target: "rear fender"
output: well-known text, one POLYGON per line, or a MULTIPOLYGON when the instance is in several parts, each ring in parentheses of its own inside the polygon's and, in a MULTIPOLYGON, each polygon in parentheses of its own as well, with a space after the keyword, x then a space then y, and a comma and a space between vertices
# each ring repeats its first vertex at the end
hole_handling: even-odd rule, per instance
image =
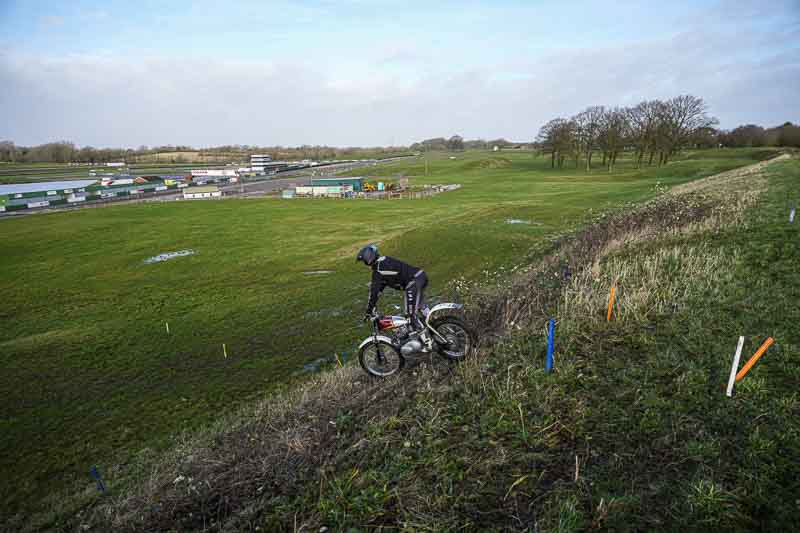
POLYGON ((430 310, 426 319, 426 325, 429 330, 441 341, 445 340, 431 325, 431 321, 435 314, 439 312, 450 310, 459 310, 465 307, 461 304, 451 303, 443 303, 435 306, 430 310))
POLYGON ((459 310, 465 307, 461 304, 451 303, 443 303, 437 305, 430 309, 428 314, 427 321, 429 321, 432 316, 436 313, 441 311, 450 310, 459 310))

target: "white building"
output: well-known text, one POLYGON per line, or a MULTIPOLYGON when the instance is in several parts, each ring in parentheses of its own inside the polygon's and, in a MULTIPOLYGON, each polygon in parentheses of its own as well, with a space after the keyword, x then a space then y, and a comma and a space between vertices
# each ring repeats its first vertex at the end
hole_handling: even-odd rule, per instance
POLYGON ((263 172, 265 168, 268 164, 272 162, 271 156, 267 155, 252 154, 250 157, 250 165, 253 171, 263 172))
POLYGON ((193 177, 234 177, 237 175, 237 171, 234 169, 194 169, 189 171, 193 177))
POLYGON ((193 187, 184 189, 183 196, 184 199, 195 199, 206 198, 221 197, 222 193, 217 187, 211 186, 206 186, 204 187, 193 187))
POLYGON ((345 185, 341 186, 299 186, 295 188, 295 196, 328 197, 334 197, 339 198, 345 196, 349 196, 353 194, 353 187, 350 185, 345 185))
POLYGON ((234 182, 238 181, 237 172, 235 169, 198 169, 190 171, 192 176, 192 181, 198 184, 203 184, 209 182, 223 182, 227 181, 234 182))

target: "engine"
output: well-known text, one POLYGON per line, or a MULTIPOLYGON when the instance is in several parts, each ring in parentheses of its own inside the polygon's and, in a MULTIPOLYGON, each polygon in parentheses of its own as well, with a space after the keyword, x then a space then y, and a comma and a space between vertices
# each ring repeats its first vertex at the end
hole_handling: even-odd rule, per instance
POLYGON ((391 331, 396 341, 401 347, 401 353, 406 357, 422 350, 422 343, 417 338, 417 334, 414 333, 410 327, 409 321, 405 317, 393 316, 387 316, 379 318, 379 329, 385 331, 391 331))
POLYGON ((422 343, 417 339, 415 338, 402 345, 401 352, 403 356, 408 356, 418 352, 422 350, 422 343))

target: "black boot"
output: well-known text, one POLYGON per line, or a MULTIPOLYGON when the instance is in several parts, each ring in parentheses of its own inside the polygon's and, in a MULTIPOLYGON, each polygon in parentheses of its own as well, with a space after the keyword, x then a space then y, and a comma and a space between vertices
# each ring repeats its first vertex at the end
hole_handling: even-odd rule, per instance
POLYGON ((432 347, 432 343, 430 335, 425 324, 420 321, 416 316, 415 319, 415 330, 418 334, 418 337, 423 347, 422 352, 430 352, 432 347))

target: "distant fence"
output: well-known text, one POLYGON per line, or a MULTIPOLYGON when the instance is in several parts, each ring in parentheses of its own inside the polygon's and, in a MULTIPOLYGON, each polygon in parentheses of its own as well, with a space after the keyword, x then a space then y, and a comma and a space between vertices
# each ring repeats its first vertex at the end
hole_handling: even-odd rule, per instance
POLYGON ((333 193, 324 195, 318 194, 314 195, 308 194, 295 194, 292 198, 320 198, 353 199, 387 200, 396 199, 422 199, 429 198, 444 192, 454 191, 461 188, 461 184, 453 184, 451 185, 439 185, 431 186, 421 190, 383 191, 366 191, 354 192, 351 194, 333 193))

